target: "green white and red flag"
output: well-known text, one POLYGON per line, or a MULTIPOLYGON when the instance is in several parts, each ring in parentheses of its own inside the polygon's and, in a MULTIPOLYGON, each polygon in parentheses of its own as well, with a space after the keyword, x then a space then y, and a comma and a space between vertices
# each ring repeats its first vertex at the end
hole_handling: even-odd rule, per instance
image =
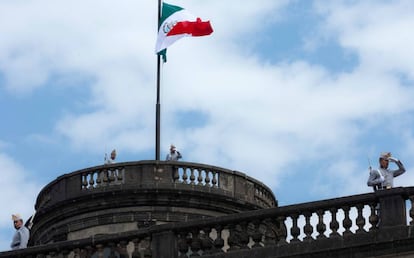
POLYGON ((210 35, 213 31, 211 26, 210 21, 203 21, 199 18, 193 15, 183 8, 181 7, 165 3, 163 3, 161 15, 159 23, 160 24, 158 34, 156 45, 156 53, 163 56, 164 61, 166 61, 166 49, 176 41, 181 38, 187 36, 194 36, 192 37, 210 35))

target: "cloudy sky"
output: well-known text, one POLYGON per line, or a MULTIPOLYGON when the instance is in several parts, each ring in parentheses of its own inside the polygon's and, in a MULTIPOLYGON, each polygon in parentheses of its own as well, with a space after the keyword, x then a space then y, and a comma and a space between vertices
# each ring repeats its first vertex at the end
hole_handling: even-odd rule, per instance
MULTIPOLYGON (((193 1, 172 0, 168 3, 179 5, 205 20, 210 19, 215 33, 207 37, 181 39, 168 49, 168 61, 162 68, 161 103, 161 157, 165 158, 170 144, 174 143, 187 161, 214 165, 243 172, 266 183, 274 191, 280 206, 363 193, 372 191, 366 185, 369 161, 376 167, 379 152, 389 151, 402 160, 408 172, 395 180, 395 186, 414 186, 413 158, 414 148, 414 18, 414 3, 410 0, 392 1, 370 0, 358 1, 262 0, 256 1, 212 0, 193 1)), ((0 250, 8 249, 14 230, 9 216, 17 211, 27 218, 33 213, 35 200, 42 187, 62 174, 102 164, 105 153, 116 147, 119 161, 155 160, 156 57, 154 51, 157 32, 157 1, 108 0, 70 1, 42 0, 0 0, 0 162, 3 178, 0 182, 2 208, 0 212, 0 250)))

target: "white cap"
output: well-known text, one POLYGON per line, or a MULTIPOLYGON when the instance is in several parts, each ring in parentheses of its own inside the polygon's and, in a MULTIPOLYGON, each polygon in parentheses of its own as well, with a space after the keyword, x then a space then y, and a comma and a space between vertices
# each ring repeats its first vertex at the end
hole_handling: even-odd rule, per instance
POLYGON ((383 159, 387 159, 391 157, 391 152, 383 152, 380 154, 380 158, 383 159))
POLYGON ((15 221, 22 220, 21 216, 19 215, 21 214, 12 214, 12 220, 15 221))

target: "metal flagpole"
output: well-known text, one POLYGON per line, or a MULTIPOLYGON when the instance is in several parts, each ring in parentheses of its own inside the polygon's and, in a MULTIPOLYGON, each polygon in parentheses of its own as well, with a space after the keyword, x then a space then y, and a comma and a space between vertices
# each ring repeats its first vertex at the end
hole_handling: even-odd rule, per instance
MULTIPOLYGON (((161 59, 161 55, 157 54, 157 89, 156 110, 156 155, 156 160, 160 160, 160 79, 161 59)), ((158 0, 158 23, 157 21, 158 29, 160 25, 162 5, 162 0, 158 0)))

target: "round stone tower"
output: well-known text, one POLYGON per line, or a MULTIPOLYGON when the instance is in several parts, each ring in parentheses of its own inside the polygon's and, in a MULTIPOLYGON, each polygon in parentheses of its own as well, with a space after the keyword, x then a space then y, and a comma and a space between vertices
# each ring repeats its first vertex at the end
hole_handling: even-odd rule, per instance
POLYGON ((240 172, 234 171, 213 166, 194 163, 170 161, 137 161, 98 166, 84 169, 60 176, 43 188, 38 197, 35 206, 36 211, 31 232, 30 245, 36 245, 68 240, 75 240, 102 234, 109 234, 129 231, 157 224, 195 220, 200 218, 220 216, 228 214, 277 206, 277 201, 271 190, 262 183, 240 172))

